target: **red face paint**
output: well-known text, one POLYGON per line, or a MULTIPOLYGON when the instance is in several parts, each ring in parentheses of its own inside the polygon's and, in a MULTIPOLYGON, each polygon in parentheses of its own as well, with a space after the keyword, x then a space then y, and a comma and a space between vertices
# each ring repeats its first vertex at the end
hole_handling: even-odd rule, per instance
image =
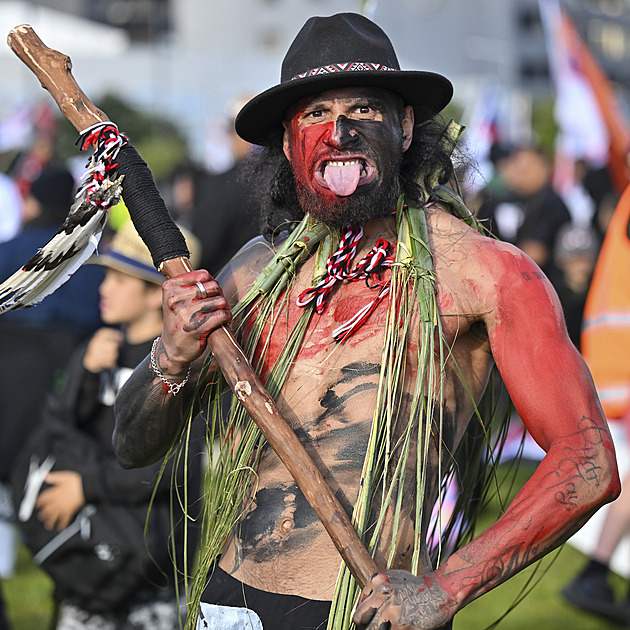
POLYGON ((292 148, 291 161, 296 182, 311 193, 322 197, 330 202, 335 200, 336 196, 330 189, 319 184, 314 176, 317 165, 331 153, 329 147, 324 143, 324 139, 334 133, 335 122, 304 126, 299 123, 299 115, 292 117, 289 129, 290 143, 292 148))
POLYGON ((399 192, 398 177, 403 154, 403 148, 400 104, 395 96, 383 90, 353 89, 326 92, 307 101, 290 116, 287 127, 288 152, 295 179, 298 198, 304 212, 332 225, 362 224, 377 216, 384 216, 392 210, 399 192))

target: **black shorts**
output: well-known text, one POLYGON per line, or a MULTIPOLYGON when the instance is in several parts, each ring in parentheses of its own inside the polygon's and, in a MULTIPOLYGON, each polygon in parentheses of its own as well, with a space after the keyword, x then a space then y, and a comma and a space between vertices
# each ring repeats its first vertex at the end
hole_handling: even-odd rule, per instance
MULTIPOLYGON (((244 584, 216 566, 201 599, 206 603, 228 606, 245 607, 257 613, 261 620, 264 630, 325 630, 331 605, 331 601, 310 600, 297 596, 272 593, 260 590, 244 584)), ((452 630, 452 621, 444 626, 441 630, 452 630)))
POLYGON ((261 620, 264 630, 325 630, 331 605, 331 601, 311 600, 305 599, 298 596, 272 593, 253 588, 237 580, 216 566, 202 596, 202 601, 206 603, 240 607, 245 607, 257 613, 261 620))

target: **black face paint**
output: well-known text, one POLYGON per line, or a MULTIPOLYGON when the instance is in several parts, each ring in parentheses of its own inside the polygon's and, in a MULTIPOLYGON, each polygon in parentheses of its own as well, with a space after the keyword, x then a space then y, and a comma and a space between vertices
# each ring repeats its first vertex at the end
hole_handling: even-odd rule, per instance
POLYGON ((334 133, 335 139, 335 143, 341 150, 346 149, 352 146, 359 141, 359 138, 355 131, 354 121, 349 120, 346 116, 340 114, 335 123, 335 129, 334 133))
POLYGON ((399 177, 403 154, 403 138, 400 107, 397 97, 385 92, 380 96, 357 99, 357 107, 371 107, 382 114, 381 121, 341 115, 334 121, 302 127, 297 123, 291 125, 291 158, 296 184, 296 192, 303 211, 331 225, 339 227, 351 224, 362 224, 374 218, 389 215, 394 208, 401 189, 399 177), (342 195, 314 184, 313 178, 323 158, 335 161, 358 160, 369 164, 375 174, 367 181, 360 181, 353 192, 342 195), (292 147, 299 147, 295 152, 292 147))
POLYGON ((389 215, 395 207, 396 201, 401 191, 399 176, 403 153, 401 133, 397 138, 384 130, 381 122, 365 121, 351 121, 346 119, 339 125, 343 127, 343 138, 349 137, 351 128, 357 132, 352 144, 346 147, 338 156, 341 161, 344 152, 349 155, 359 153, 373 161, 377 170, 377 175, 373 182, 357 187, 353 194, 347 197, 337 197, 332 200, 317 194, 310 188, 303 187, 296 177, 296 189, 299 201, 303 211, 331 225, 338 227, 363 224, 372 219, 389 215))

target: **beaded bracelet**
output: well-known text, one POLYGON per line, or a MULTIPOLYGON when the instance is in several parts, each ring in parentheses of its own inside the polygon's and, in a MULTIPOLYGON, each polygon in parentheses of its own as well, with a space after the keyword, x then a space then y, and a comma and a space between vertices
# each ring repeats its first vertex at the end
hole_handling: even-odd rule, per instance
POLYGON ((157 377, 159 377, 162 382, 162 386, 165 390, 165 391, 173 396, 175 396, 187 382, 191 373, 191 366, 189 366, 187 373, 183 380, 179 382, 174 382, 166 378, 160 371, 157 366, 155 355, 156 350, 160 337, 158 336, 153 343, 150 355, 150 364, 153 371, 157 377))

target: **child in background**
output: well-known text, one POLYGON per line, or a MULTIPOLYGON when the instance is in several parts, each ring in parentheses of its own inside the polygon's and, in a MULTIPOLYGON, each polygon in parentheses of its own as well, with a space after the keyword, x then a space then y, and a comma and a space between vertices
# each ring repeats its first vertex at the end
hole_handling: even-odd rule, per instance
MULTIPOLYGON (((70 361, 66 384, 61 393, 51 401, 48 412, 57 417, 70 418, 79 430, 87 434, 100 445, 103 455, 98 465, 91 468, 79 461, 74 470, 54 470, 45 479, 48 486, 40 493, 36 503, 37 516, 47 529, 64 530, 84 505, 108 501, 128 505, 143 526, 162 462, 136 470, 122 470, 114 456, 111 443, 114 424, 113 404, 118 390, 135 367, 149 353, 153 341, 162 331, 162 306, 161 285, 164 277, 155 270, 148 250, 130 222, 119 229, 106 253, 92 258, 91 262, 105 267, 105 277, 100 287, 100 311, 105 327, 98 330, 70 361)), ((146 539, 149 552, 159 566, 146 582, 129 594, 128 601, 118 609, 105 612, 84 601, 78 603, 64 596, 64 586, 56 584, 55 597, 62 600, 57 630, 178 630, 180 616, 176 590, 173 585, 172 560, 169 556, 171 524, 170 474, 165 471, 152 503, 146 539)), ((193 262, 198 253, 196 238, 186 235, 193 262)), ((175 547, 180 556, 183 549, 181 533, 175 532, 175 547)), ((98 602, 98 593, 94 593, 94 602, 98 602)))

